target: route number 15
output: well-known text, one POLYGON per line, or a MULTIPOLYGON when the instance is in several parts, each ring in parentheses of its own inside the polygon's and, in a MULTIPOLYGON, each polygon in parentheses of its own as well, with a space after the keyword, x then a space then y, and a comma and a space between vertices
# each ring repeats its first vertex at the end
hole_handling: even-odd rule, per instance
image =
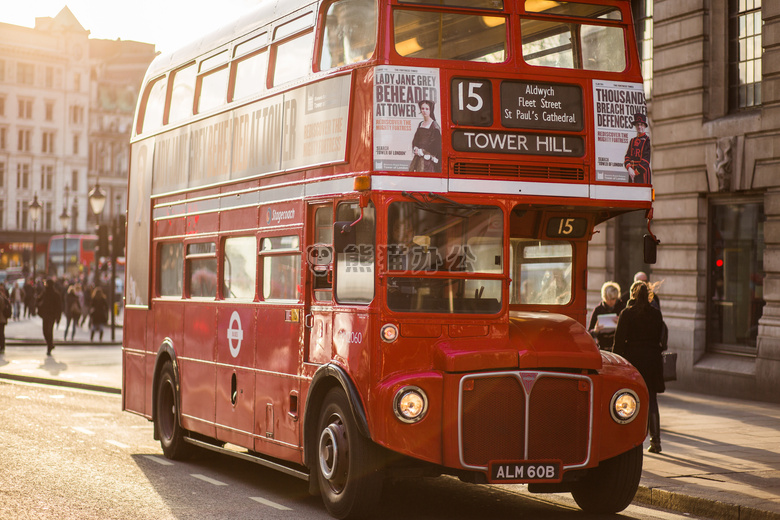
POLYGON ((452 109, 452 119, 455 124, 475 126, 492 126, 492 86, 490 80, 454 78, 451 85, 452 109))
POLYGON ((575 238, 579 238, 584 236, 587 230, 587 219, 583 218, 565 217, 553 217, 549 219, 546 230, 548 237, 575 238))

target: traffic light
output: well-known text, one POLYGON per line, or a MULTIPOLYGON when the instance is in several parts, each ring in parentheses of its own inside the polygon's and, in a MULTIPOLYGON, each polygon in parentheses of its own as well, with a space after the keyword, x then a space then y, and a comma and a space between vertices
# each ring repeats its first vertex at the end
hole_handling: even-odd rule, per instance
POLYGON ((98 225, 98 256, 108 257, 110 253, 109 244, 109 237, 108 226, 104 224, 98 225))
POLYGON ((115 218, 114 225, 114 230, 112 242, 113 248, 113 257, 119 257, 124 256, 125 239, 126 219, 125 215, 119 215, 115 218))

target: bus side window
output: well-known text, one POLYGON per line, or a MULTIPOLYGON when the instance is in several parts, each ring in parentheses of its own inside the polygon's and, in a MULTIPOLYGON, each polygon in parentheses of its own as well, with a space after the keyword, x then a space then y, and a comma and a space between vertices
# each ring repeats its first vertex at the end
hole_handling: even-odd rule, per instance
POLYGON ((301 264, 300 241, 297 235, 262 238, 259 254, 262 258, 262 282, 263 286, 262 293, 263 299, 267 301, 300 301, 301 295, 301 264))
POLYGON ((256 248, 256 240, 254 236, 242 237, 227 238, 224 243, 223 254, 223 282, 222 297, 226 299, 254 299, 255 295, 257 259, 256 248))
POLYGON ((159 264, 158 272, 159 274, 159 296, 182 297, 183 275, 183 245, 180 243, 164 243, 160 245, 158 258, 159 264))
MULTIPOLYGON (((372 302, 374 295, 374 275, 376 238, 375 209, 372 203, 361 211, 357 203, 343 203, 338 206, 337 215, 337 227, 346 223, 349 227, 349 232, 354 238, 344 249, 335 251, 335 299, 340 303, 351 303, 366 304, 372 302)), ((335 229, 333 233, 340 233, 340 229, 335 229)))
POLYGON ((227 99, 227 89, 229 74, 228 64, 229 56, 228 52, 224 51, 206 59, 200 63, 200 74, 198 77, 196 90, 197 100, 197 113, 202 113, 225 104, 227 99))
POLYGON ((325 70, 355 63, 369 59, 373 54, 376 44, 377 9, 375 0, 339 0, 332 3, 328 8, 326 15, 322 40, 323 45, 320 58, 320 70, 325 70))
POLYGON ((141 134, 151 132, 161 128, 163 121, 163 114, 165 106, 167 81, 165 77, 161 77, 147 84, 142 103, 142 107, 139 113, 136 129, 136 133, 141 134))
POLYGON ((240 99, 262 92, 265 86, 268 54, 267 49, 263 49, 255 53, 234 61, 235 77, 231 100, 240 99))
POLYGON ((314 38, 314 34, 311 28, 313 21, 313 12, 279 26, 274 31, 274 41, 273 48, 274 58, 272 84, 276 86, 305 76, 311 72, 311 60, 314 38), (289 36, 301 30, 306 27, 310 28, 290 38, 289 36))
POLYGON ((178 70, 173 73, 171 83, 171 96, 169 112, 166 123, 174 123, 186 119, 192 116, 195 87, 196 65, 193 63, 178 70))
POLYGON ((307 260, 314 276, 312 281, 314 299, 320 301, 332 301, 332 275, 328 273, 332 267, 333 251, 332 247, 333 239, 333 211, 331 205, 317 209, 315 215, 314 245, 307 249, 307 260))
POLYGON ((216 245, 213 241, 203 243, 193 243, 187 245, 186 266, 188 277, 189 293, 190 297, 216 298, 217 289, 217 270, 216 245))

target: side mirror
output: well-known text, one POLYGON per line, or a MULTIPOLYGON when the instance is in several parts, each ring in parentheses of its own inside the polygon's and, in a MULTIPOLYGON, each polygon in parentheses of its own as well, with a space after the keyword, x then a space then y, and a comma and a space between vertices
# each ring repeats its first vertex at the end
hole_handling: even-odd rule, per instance
POLYGON ((334 223, 333 245, 335 254, 344 253, 348 246, 356 246, 357 240, 356 233, 351 221, 339 221, 334 223))
POLYGON ((649 234, 645 234, 643 238, 644 238, 644 263, 649 264, 655 264, 657 260, 657 244, 661 242, 656 239, 656 238, 649 234))

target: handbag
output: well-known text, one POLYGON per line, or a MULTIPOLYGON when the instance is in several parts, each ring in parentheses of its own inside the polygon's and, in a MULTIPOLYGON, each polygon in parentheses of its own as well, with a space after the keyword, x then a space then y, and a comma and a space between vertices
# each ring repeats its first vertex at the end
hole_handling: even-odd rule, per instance
POLYGON ((677 381, 677 376, 676 371, 677 353, 675 352, 662 352, 663 370, 663 377, 664 381, 677 381))

